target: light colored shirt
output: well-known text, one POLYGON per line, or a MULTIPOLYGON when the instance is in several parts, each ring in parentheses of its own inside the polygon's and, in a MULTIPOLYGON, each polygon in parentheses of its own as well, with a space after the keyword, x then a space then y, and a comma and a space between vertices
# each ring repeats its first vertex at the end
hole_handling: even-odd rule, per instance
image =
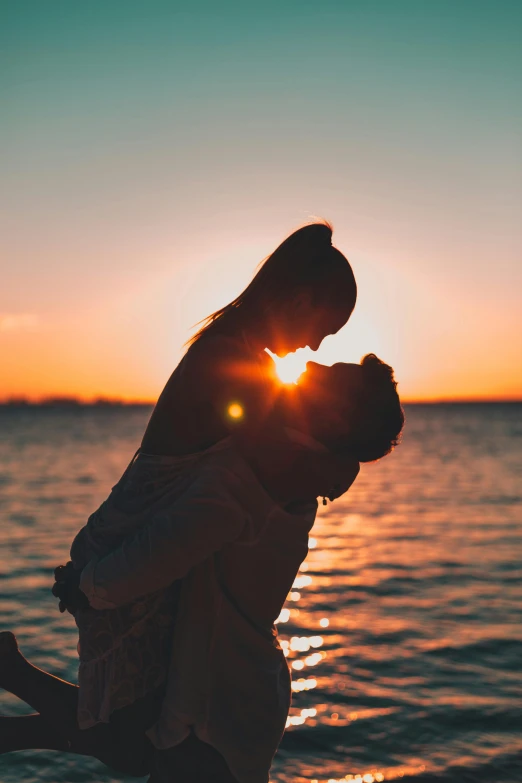
MULTIPOLYGON (((274 624, 308 549, 308 534, 314 522, 317 508, 316 502, 293 509, 294 514, 282 509, 265 491, 252 471, 228 439, 202 455, 183 475, 183 490, 120 546, 101 557, 94 557, 83 569, 80 586, 94 609, 105 611, 131 604, 138 605, 145 595, 162 595, 174 580, 182 580, 168 668, 168 685, 161 715, 148 734, 157 748, 167 748, 182 742, 191 731, 221 752, 238 783, 267 783, 272 760, 283 733, 290 704, 291 682, 286 660, 279 645, 274 624)), ((302 440, 304 448, 320 449, 317 443, 302 440)), ((163 464, 170 458, 159 457, 163 464)))

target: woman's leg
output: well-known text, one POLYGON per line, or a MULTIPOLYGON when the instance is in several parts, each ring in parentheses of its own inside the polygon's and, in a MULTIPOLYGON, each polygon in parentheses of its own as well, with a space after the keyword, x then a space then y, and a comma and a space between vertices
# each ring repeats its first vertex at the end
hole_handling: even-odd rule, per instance
POLYGON ((0 716, 0 755, 7 753, 32 749, 61 751, 95 758, 110 767, 131 776, 142 777, 150 771, 150 759, 143 751, 138 753, 132 740, 126 747, 113 746, 112 736, 108 724, 101 724, 86 730, 73 730, 67 737, 62 731, 56 730, 42 715, 28 715, 30 716, 10 717, 0 716))
POLYGON ((77 721, 78 687, 32 665, 20 652, 15 636, 10 632, 2 632, 0 636, 0 687, 12 693, 41 714, 41 715, 0 718, 2 737, 0 741, 1 753, 30 748, 63 750, 95 757, 109 764, 113 759, 112 747, 113 743, 112 733, 108 724, 99 724, 87 730, 80 731, 77 721))
POLYGON ((10 632, 2 632, 0 636, 0 687, 12 693, 25 702, 51 722, 53 729, 60 729, 66 732, 77 727, 78 687, 35 667, 27 661, 20 651, 15 636, 10 632))
POLYGON ((174 781, 178 783, 238 783, 237 779, 233 777, 224 758, 218 751, 208 744, 203 742, 192 733, 181 743, 166 750, 154 750, 152 762, 152 768, 148 783, 170 783, 174 781))
POLYGON ((145 731, 153 722, 159 711, 163 695, 163 688, 125 708, 116 711, 111 718, 111 724, 101 723, 83 731, 79 729, 77 721, 78 687, 33 666, 20 652, 14 635, 10 632, 2 632, 0 636, 0 686, 12 693, 38 711, 41 715, 10 718, 0 718, 0 729, 2 733, 0 753, 33 748, 59 750, 95 757, 107 765, 131 775, 144 776, 149 770, 150 742, 146 739, 145 731))
POLYGON ((139 777, 146 775, 150 768, 148 760, 130 758, 132 750, 128 756, 113 750, 108 725, 100 725, 83 731, 75 730, 68 736, 53 727, 47 719, 40 715, 30 715, 17 717, 0 717, 0 755, 7 753, 32 749, 61 751, 95 758, 108 766, 121 772, 139 777))
POLYGON ((70 751, 70 744, 61 733, 56 733, 47 721, 40 715, 30 715, 17 717, 0 717, 0 754, 15 751, 31 749, 45 749, 63 751, 70 751))

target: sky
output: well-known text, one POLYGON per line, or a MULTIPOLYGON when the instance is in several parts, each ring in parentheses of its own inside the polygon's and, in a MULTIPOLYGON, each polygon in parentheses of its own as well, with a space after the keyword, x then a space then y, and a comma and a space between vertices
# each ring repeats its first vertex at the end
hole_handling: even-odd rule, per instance
POLYGON ((357 361, 370 350, 394 366, 403 399, 522 399, 522 51, 520 44, 522 5, 518 0, 320 0, 265 0, 261 3, 90 0, 87 4, 60 0, 0 2, 0 181, 0 398, 68 396, 154 400, 179 360, 194 323, 234 298, 249 280, 257 264, 293 230, 317 216, 334 223, 334 242, 351 260, 360 294, 354 314, 342 331, 324 341, 316 358, 322 362, 357 361))

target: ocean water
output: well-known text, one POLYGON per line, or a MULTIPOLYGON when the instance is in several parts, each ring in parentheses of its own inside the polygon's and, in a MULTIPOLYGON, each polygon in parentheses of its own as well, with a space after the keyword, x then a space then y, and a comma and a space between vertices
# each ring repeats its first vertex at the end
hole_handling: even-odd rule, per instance
MULTIPOLYGON (((408 406, 404 442, 389 458, 365 467, 349 494, 321 511, 312 535, 310 553, 277 624, 292 667, 295 691, 288 729, 273 768, 272 783, 354 780, 360 783, 388 780, 504 783, 522 780, 522 405, 408 406)), ((77 664, 75 628, 71 616, 59 614, 50 591, 53 566, 66 560, 71 538, 119 477, 137 447, 149 414, 148 409, 4 409, 0 409, 0 628, 16 631, 22 650, 36 664, 74 682, 77 664)), ((98 762, 72 755, 35 751, 0 756, 0 782, 123 781, 98 762)), ((13 697, 0 691, 0 711, 11 716, 31 712, 13 697)))

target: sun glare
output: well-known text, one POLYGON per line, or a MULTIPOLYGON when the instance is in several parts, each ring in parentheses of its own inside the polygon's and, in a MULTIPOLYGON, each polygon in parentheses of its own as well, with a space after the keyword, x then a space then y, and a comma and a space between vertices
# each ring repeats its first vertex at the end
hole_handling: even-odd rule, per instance
POLYGON ((307 358, 301 350, 281 358, 276 355, 269 352, 275 363, 277 375, 280 381, 285 384, 295 384, 301 375, 306 369, 307 358))

